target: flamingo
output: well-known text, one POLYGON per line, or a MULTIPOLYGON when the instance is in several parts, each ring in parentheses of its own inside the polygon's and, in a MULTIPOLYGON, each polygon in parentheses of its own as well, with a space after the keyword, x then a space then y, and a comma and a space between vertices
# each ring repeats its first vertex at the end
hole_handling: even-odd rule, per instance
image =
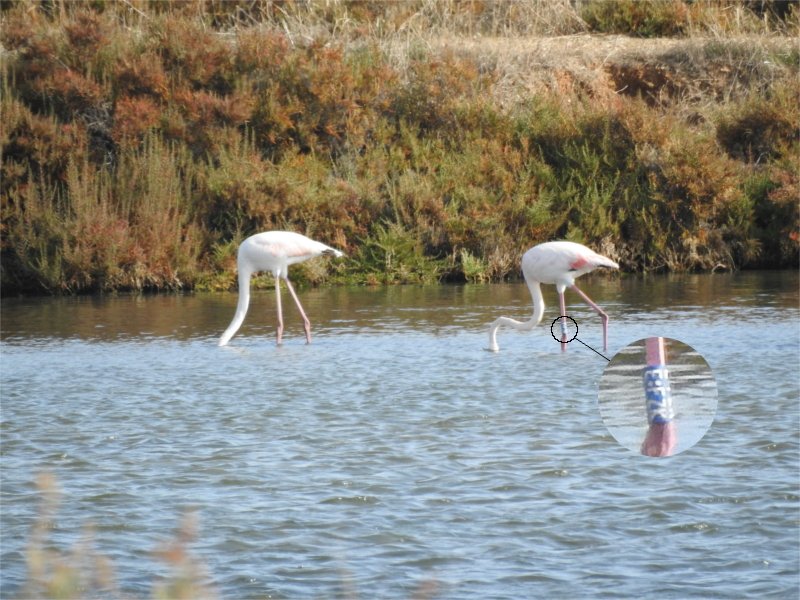
POLYGON ((505 325, 522 332, 529 331, 541 321, 544 313, 544 304, 540 284, 555 284, 560 300, 562 338, 561 343, 562 352, 566 350, 567 337, 566 324, 566 310, 564 292, 569 287, 579 294, 584 301, 600 315, 603 327, 603 348, 607 350, 608 315, 604 312, 583 292, 574 283, 576 278, 597 268, 620 268, 617 263, 580 244, 566 241, 554 241, 540 244, 531 248, 524 254, 521 262, 523 275, 533 300, 533 316, 527 321, 522 322, 506 317, 499 317, 490 325, 489 336, 489 350, 496 353, 499 349, 496 338, 498 327, 505 325))
POLYGON ((277 345, 282 344, 283 324, 280 290, 280 278, 284 280, 296 304, 303 319, 307 343, 311 343, 310 321, 307 317, 288 277, 288 265, 296 264, 321 255, 343 256, 342 252, 298 233, 283 231, 269 231, 252 235, 243 241, 239 247, 237 259, 239 290, 239 296, 236 311, 232 321, 219 340, 219 346, 226 346, 243 322, 248 309, 250 296, 250 279, 252 274, 259 271, 271 271, 275 278, 278 326, 277 331, 277 345))

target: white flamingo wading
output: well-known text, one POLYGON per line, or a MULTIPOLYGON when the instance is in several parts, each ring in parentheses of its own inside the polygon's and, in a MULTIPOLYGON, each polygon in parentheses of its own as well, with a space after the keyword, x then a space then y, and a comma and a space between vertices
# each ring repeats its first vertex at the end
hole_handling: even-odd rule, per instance
POLYGON ((236 311, 232 321, 219 340, 219 346, 225 346, 242 325, 248 309, 250 296, 250 279, 253 274, 260 271, 270 271, 275 278, 278 326, 277 331, 277 344, 282 344, 283 322, 280 291, 280 279, 284 280, 296 304, 304 322, 304 327, 307 343, 311 342, 310 322, 304 311, 291 283, 288 278, 288 266, 322 255, 344 256, 342 252, 298 233, 283 231, 269 231, 253 235, 244 240, 239 247, 237 259, 239 295, 236 311))
MULTIPOLYGON (((575 284, 575 278, 599 268, 619 269, 617 263, 580 244, 566 241, 555 241, 540 244, 533 247, 524 254, 522 260, 523 275, 533 300, 533 315, 528 321, 521 322, 508 317, 499 317, 490 325, 489 336, 489 350, 496 352, 499 348, 496 337, 498 328, 502 326, 508 326, 520 331, 529 331, 541 321, 544 313, 544 304, 540 284, 555 284, 559 296, 561 316, 566 316, 566 310, 564 294, 567 287, 573 289, 591 307, 601 316, 603 330, 603 348, 607 351, 608 331, 608 316, 583 292, 575 284)), ((562 329, 561 348, 565 351, 567 342, 566 319, 561 318, 562 329)))

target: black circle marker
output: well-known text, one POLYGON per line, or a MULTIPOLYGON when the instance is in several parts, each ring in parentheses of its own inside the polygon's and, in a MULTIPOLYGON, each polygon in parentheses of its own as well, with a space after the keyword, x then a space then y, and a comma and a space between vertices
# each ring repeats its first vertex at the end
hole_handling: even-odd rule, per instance
MULTIPOLYGON (((575 326, 575 334, 569 339, 564 341, 564 343, 568 343, 576 339, 578 334, 578 325, 576 321, 571 317, 566 315, 562 315, 553 320, 550 328, 552 337, 558 342, 560 343, 563 341, 555 334, 554 328, 557 322, 560 322, 562 318, 569 319, 575 326)), ((559 332, 560 334, 560 327, 559 332)))

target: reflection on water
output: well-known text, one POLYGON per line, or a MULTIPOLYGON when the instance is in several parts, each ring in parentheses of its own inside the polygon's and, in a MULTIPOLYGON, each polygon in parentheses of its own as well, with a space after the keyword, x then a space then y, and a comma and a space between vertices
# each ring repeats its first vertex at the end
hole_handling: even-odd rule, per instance
MULTIPOLYGON (((235 292, 227 294, 71 297, 52 299, 30 298, 4 298, 0 335, 7 343, 17 336, 29 343, 37 338, 75 338, 98 341, 113 341, 129 338, 141 339, 166 338, 182 341, 220 334, 231 320, 238 298, 235 292)), ((483 286, 476 285, 406 286, 363 288, 301 289, 299 293, 316 331, 321 327, 339 332, 372 334, 379 331, 418 329, 420 333, 440 334, 465 328, 471 330, 483 327, 498 314, 511 314, 523 318, 531 313, 530 298, 524 285, 518 284, 483 286)), ((618 319, 653 320, 668 315, 671 319, 692 318, 698 329, 711 320, 736 317, 745 310, 748 316, 797 310, 797 274, 790 272, 751 272, 746 273, 703 275, 693 274, 605 279, 585 279, 582 287, 604 307, 610 310, 612 329, 618 319)), ((275 333, 275 298, 273 290, 254 292, 248 315, 240 335, 275 333)), ((576 296, 567 291, 567 312, 583 315, 581 323, 593 327, 594 315, 576 296)), ((544 286, 546 310, 542 326, 548 325, 557 315, 557 299, 553 286, 544 286)), ((290 302, 286 308, 287 328, 301 324, 290 302)))
MULTIPOLYGON (((796 597, 798 592, 798 411, 800 342, 797 273, 775 272, 587 279, 581 287, 611 315, 608 357, 650 334, 684 341, 708 362, 720 393, 713 425, 696 445, 673 457, 654 462, 622 449, 607 431, 597 409, 599 382, 607 362, 589 349, 571 344, 563 355, 544 324, 527 334, 500 330, 501 353, 486 353, 488 323, 501 314, 524 319, 532 310, 525 285, 310 289, 298 290, 312 323, 314 342, 306 346, 299 317, 286 303, 284 346, 276 348, 274 292, 255 293, 245 324, 227 348, 215 344, 234 313, 237 294, 2 300, 1 551, 0 597, 14 597, 26 575, 24 548, 36 515, 35 474, 46 469, 56 476, 64 492, 52 533, 55 544, 67 550, 92 522, 97 551, 113 560, 119 585, 126 595, 147 596, 161 570, 152 552, 169 537, 185 508, 196 508, 201 532, 192 549, 207 564, 216 589, 226 598, 362 596, 405 598, 433 580, 439 597, 677 597, 796 597)), ((581 340, 600 350, 602 334, 598 317, 568 291, 569 314, 581 324, 581 340)), ((545 286, 545 324, 557 316, 555 290, 545 286)))

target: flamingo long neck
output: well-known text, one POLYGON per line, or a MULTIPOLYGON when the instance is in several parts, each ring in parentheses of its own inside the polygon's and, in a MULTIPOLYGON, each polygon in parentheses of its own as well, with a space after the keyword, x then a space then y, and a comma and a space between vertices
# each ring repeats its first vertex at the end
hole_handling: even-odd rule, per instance
POLYGON ((239 293, 236 311, 232 321, 221 337, 218 346, 225 346, 239 329, 244 320, 249 306, 250 296, 250 280, 252 273, 251 269, 244 268, 240 265, 238 271, 239 293))
POLYGON ((517 331, 526 332, 532 330, 541 320, 544 313, 544 301, 539 281, 533 281, 526 281, 533 301, 533 312, 531 318, 526 321, 520 321, 507 317, 499 317, 491 324, 489 334, 490 339, 489 344, 489 349, 493 351, 500 350, 496 340, 497 330, 503 325, 511 327, 517 331))
POLYGON ((533 306, 533 313, 529 323, 531 324, 527 330, 538 324, 542 320, 545 308, 543 295, 542 295, 540 282, 534 280, 527 283, 528 287, 531 294, 533 306))

